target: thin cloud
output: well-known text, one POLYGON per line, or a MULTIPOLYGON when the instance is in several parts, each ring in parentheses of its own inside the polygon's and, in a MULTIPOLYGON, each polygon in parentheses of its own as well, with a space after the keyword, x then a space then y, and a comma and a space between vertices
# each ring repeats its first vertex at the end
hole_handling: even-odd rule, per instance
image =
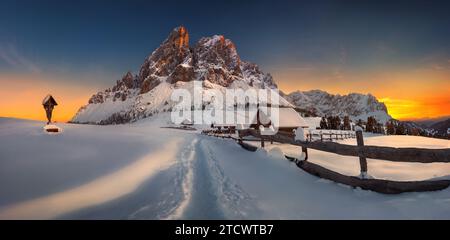
POLYGON ((342 47, 340 48, 339 57, 339 63, 342 64, 346 64, 347 62, 347 58, 348 56, 346 48, 342 47))
POLYGON ((36 73, 40 73, 41 69, 35 64, 30 60, 23 55, 19 53, 19 52, 16 47, 12 44, 1 44, 0 47, 0 61, 2 61, 6 63, 11 67, 15 69, 23 69, 30 72, 36 73))

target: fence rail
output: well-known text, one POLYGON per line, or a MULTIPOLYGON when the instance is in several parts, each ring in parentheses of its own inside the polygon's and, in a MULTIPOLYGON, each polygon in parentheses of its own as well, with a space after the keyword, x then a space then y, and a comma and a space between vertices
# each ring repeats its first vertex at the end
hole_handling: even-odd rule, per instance
POLYGON ((401 181, 397 181, 378 179, 368 179, 364 177, 368 171, 366 158, 370 158, 376 160, 383 160, 397 162, 406 162, 429 163, 437 162, 446 163, 450 162, 450 149, 401 148, 372 146, 364 146, 362 131, 357 131, 354 135, 350 134, 346 136, 352 137, 355 136, 357 141, 356 146, 324 141, 323 135, 320 135, 320 141, 313 141, 312 134, 308 134, 307 141, 296 141, 292 134, 288 135, 279 133, 275 135, 262 135, 258 130, 252 129, 238 130, 239 139, 231 136, 231 132, 227 130, 212 130, 202 132, 205 134, 218 137, 235 139, 244 149, 251 151, 256 151, 257 147, 246 143, 243 141, 261 141, 261 147, 264 147, 264 141, 275 142, 300 146, 305 158, 301 160, 288 156, 284 156, 288 159, 295 162, 297 166, 310 174, 339 183, 387 194, 394 194, 406 192, 416 192, 441 190, 450 186, 450 180, 401 181), (347 176, 333 171, 316 164, 308 162, 308 148, 342 155, 359 157, 361 177, 347 176), (243 139, 249 136, 255 137, 253 139, 243 139))
POLYGON ((410 162, 425 163, 442 162, 446 163, 450 162, 450 149, 433 149, 411 148, 400 148, 376 146, 358 146, 336 143, 337 142, 307 141, 308 142, 295 141, 293 137, 287 136, 281 134, 271 135, 261 135, 258 130, 251 129, 248 129, 240 131, 240 137, 251 136, 267 141, 271 141, 299 146, 346 156, 354 156, 359 157, 361 153, 361 149, 362 147, 362 152, 366 158, 399 162, 410 162))

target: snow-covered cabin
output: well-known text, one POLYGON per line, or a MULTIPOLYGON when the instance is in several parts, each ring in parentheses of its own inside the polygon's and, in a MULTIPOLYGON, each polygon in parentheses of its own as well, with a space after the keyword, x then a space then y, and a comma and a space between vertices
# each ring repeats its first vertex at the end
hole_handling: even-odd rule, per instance
POLYGON ((259 107, 256 116, 256 126, 253 127, 260 127, 260 126, 277 128, 279 132, 292 133, 294 129, 301 128, 308 128, 309 126, 308 124, 300 114, 292 108, 281 108, 273 109, 269 107, 259 107), (271 116, 272 111, 274 111, 276 115, 276 110, 278 110, 278 115, 271 116))

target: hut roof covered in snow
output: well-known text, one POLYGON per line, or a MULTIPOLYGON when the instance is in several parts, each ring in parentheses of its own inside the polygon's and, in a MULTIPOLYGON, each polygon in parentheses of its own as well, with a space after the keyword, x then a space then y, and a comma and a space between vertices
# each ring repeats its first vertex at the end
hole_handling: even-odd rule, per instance
POLYGON ((51 105, 55 106, 58 105, 54 98, 53 99, 52 95, 49 94, 43 99, 42 104, 45 105, 51 105))
POLYGON ((276 127, 283 128, 292 128, 305 127, 309 127, 308 123, 301 117, 299 113, 292 108, 280 108, 260 107, 258 110, 259 119, 261 124, 266 124, 270 123, 276 127), (278 115, 275 113, 278 109, 278 115), (276 115, 270 115, 274 113, 276 115))

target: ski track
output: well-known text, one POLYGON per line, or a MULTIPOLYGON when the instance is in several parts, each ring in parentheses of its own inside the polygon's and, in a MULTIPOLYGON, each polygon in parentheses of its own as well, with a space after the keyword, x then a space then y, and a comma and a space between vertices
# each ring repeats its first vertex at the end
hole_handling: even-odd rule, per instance
POLYGON ((228 177, 225 174, 218 161, 215 156, 215 154, 210 146, 212 142, 205 138, 204 137, 200 143, 200 150, 204 153, 206 163, 208 167, 209 174, 211 177, 210 181, 212 182, 213 190, 217 197, 218 205, 221 209, 224 218, 233 219, 243 219, 247 218, 255 211, 254 206, 254 199, 237 184, 228 177))
POLYGON ((226 176, 218 161, 210 144, 215 143, 200 135, 195 135, 194 139, 186 141, 191 143, 180 150, 177 163, 175 167, 177 172, 173 182, 176 187, 172 188, 175 192, 170 195, 180 195, 176 204, 168 204, 166 199, 159 203, 159 208, 153 207, 154 203, 144 207, 131 214, 129 218, 134 219, 141 213, 149 208, 163 210, 167 210, 159 213, 157 219, 242 219, 249 218, 255 210, 254 199, 239 186, 226 176), (168 210, 167 205, 172 207, 168 210))

